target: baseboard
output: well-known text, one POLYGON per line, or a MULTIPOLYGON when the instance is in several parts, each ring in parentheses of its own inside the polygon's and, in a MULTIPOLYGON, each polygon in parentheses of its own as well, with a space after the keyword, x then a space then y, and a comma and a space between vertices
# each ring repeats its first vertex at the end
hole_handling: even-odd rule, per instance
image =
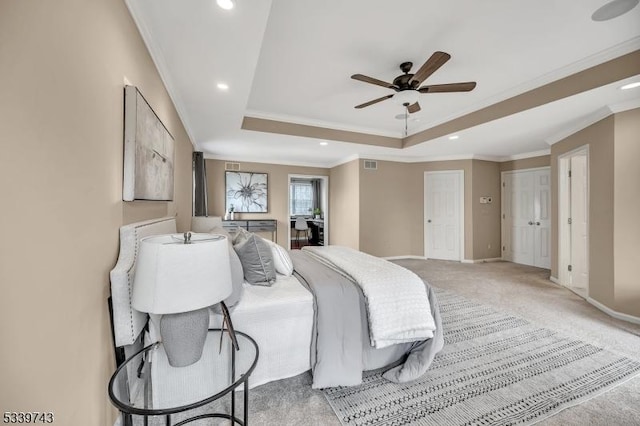
POLYGON ((618 312, 612 309, 590 297, 589 296, 586 300, 591 304, 602 311, 615 318, 621 320, 629 322, 640 325, 640 318, 630 315, 618 312))
POLYGON ((388 260, 392 260, 411 259, 426 260, 426 257, 422 256, 410 255, 402 255, 400 256, 395 256, 383 257, 383 259, 388 260))
POLYGON ((464 259, 460 262, 463 263, 475 264, 482 263, 489 263, 501 261, 504 260, 501 258, 488 258, 484 259, 464 259))
POLYGON ((561 284, 558 278, 554 277, 555 276, 550 276, 550 281, 558 285, 562 285, 561 284))

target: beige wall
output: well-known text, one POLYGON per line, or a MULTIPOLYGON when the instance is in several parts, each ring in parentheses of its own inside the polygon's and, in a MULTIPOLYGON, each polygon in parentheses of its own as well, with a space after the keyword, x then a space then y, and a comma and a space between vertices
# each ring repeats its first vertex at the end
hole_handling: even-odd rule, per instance
MULTIPOLYGON (((381 256, 415 255, 417 248, 421 246, 423 239, 423 219, 415 214, 422 202, 422 179, 416 179, 410 171, 410 164, 385 161, 377 161, 377 170, 365 170, 361 159, 359 163, 360 209, 360 250, 374 255, 381 256)), ((420 248, 417 254, 421 255, 424 249, 420 248)))
POLYGON ((355 160, 330 169, 329 189, 330 244, 341 245, 356 249, 360 249, 360 207, 359 160, 355 160))
MULTIPOLYGON (((268 213, 236 213, 236 218, 245 219, 276 219, 278 223, 277 239, 280 244, 287 248, 288 229, 290 225, 288 201, 289 193, 289 185, 288 180, 289 174, 311 175, 318 176, 329 176, 329 170, 325 168, 304 167, 246 162, 240 162, 240 171, 249 172, 262 172, 268 174, 268 213)), ((206 160, 209 209, 209 215, 220 216, 225 216, 225 161, 219 160, 206 160)), ((331 203, 329 208, 331 212, 331 203)))
POLYGON ((501 186, 500 164, 495 162, 488 161, 472 160, 472 201, 473 249, 472 260, 501 258, 501 186), (479 197, 491 196, 493 203, 482 204, 479 197))
POLYGON ((551 258, 552 266, 551 275, 558 278, 558 156, 585 145, 589 145, 589 244, 590 248, 589 261, 590 280, 589 289, 589 296, 610 307, 615 307, 613 287, 614 279, 613 245, 614 225, 613 209, 614 199, 614 117, 610 116, 580 131, 553 145, 551 149, 551 203, 552 207, 551 228, 551 258))
POLYGON ((614 296, 617 310, 640 318, 640 166, 640 108, 614 115, 615 135, 614 162, 614 226, 614 271, 615 283, 614 296))
POLYGON ((191 144, 123 1, 103 0, 92 1, 66 0, 61 2, 0 0, 0 116, 2 120, 0 170, 2 193, 0 220, 4 228, 0 251, 0 337, 0 411, 53 411, 59 425, 113 425, 116 416, 107 396, 107 383, 115 367, 107 306, 109 291, 108 275, 118 255, 118 227, 137 220, 177 214, 180 228, 185 230, 191 213, 191 144), (123 147, 123 76, 138 86, 176 140, 176 201, 122 203, 123 147))
POLYGON ((509 171, 545 167, 550 166, 550 155, 545 155, 543 156, 533 157, 529 158, 509 161, 499 163, 500 167, 500 171, 509 171))

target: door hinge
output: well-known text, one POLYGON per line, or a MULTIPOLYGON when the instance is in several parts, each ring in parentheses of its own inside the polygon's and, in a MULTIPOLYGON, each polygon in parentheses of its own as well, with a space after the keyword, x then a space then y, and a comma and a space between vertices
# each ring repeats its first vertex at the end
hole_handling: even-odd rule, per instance
POLYGON ((502 182, 502 187, 506 187, 506 186, 505 182, 502 182))
POLYGON ((504 246, 502 246, 502 250, 505 251, 506 249, 506 247, 504 246))
POLYGON ((568 265, 568 271, 572 271, 572 265, 568 265))
POLYGON ((571 178, 572 176, 571 170, 569 170, 568 173, 568 177, 571 178))
POLYGON ((502 218, 505 219, 506 218, 504 213, 503 215, 502 213, 502 218))
POLYGON ((569 217, 567 223, 570 224, 572 224, 572 219, 570 218, 569 217))

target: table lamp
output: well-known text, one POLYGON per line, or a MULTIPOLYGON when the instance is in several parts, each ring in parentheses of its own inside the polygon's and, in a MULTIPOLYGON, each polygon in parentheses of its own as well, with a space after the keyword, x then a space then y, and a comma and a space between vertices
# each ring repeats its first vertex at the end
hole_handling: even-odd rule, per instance
POLYGON ((153 236, 141 239, 135 273, 132 298, 132 305, 136 310, 152 314, 161 314, 160 333, 170 366, 181 367, 193 364, 201 358, 209 326, 209 307, 222 301, 232 293, 231 275, 227 239, 222 235, 184 233, 153 236))

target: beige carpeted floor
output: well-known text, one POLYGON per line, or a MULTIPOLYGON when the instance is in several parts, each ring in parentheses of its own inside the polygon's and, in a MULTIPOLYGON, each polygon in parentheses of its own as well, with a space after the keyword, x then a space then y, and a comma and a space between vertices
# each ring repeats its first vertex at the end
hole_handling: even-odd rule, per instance
MULTIPOLYGON (((549 282, 549 271, 541 269, 504 262, 477 264, 462 264, 457 262, 412 260, 395 261, 412 270, 435 286, 455 291, 465 297, 497 308, 507 313, 522 317, 540 326, 549 328, 632 358, 640 360, 640 326, 614 319, 603 313, 570 291, 549 282)), ((322 393, 311 389, 310 374, 306 373, 296 377, 259 386, 250 392, 250 423, 257 425, 340 425, 322 393)), ((640 425, 640 377, 635 377, 612 390, 577 406, 565 410, 558 414, 539 423, 546 426, 587 425, 625 426, 640 425)))

